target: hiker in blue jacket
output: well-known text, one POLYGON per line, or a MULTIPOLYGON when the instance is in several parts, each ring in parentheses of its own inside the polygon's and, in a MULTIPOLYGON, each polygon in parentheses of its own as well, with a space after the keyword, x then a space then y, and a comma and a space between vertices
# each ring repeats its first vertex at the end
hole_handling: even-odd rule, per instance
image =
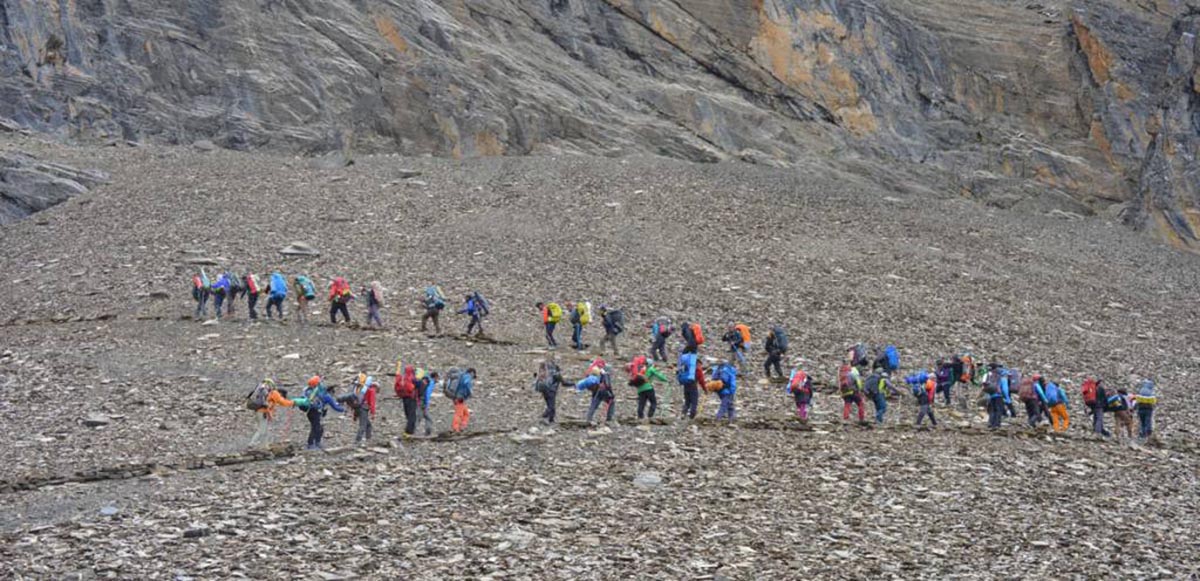
POLYGON ((470 320, 464 334, 469 336, 473 329, 477 327, 477 336, 483 335, 482 317, 486 314, 486 308, 481 298, 478 293, 465 295, 465 301, 464 306, 457 314, 465 314, 469 316, 470 320))
POLYGON ((988 398, 987 406, 988 412, 988 426, 992 429, 1000 429, 1002 420, 1007 412, 1005 402, 1010 399, 1008 371, 997 363, 990 363, 988 377, 985 383, 984 391, 988 398))
POLYGON ((313 376, 308 383, 308 387, 305 391, 303 399, 307 418, 310 424, 310 429, 306 450, 315 450, 322 449, 323 427, 322 422, 327 406, 340 413, 344 413, 345 409, 340 405, 319 376, 313 376))
POLYGON ((611 378, 607 372, 599 368, 595 368, 589 375, 576 384, 577 391, 592 391, 592 397, 587 414, 586 420, 588 424, 592 424, 594 415, 601 404, 606 404, 605 420, 606 424, 614 422, 615 410, 615 396, 611 383, 611 378))
POLYGON ((439 375, 437 372, 429 372, 426 376, 420 379, 417 386, 419 397, 421 398, 420 403, 425 436, 430 436, 432 433, 433 420, 430 411, 430 404, 432 395, 437 386, 439 375))
POLYGON ((677 366, 676 378, 683 388, 684 402, 680 416, 694 419, 697 413, 699 398, 699 389, 697 383, 697 353, 685 351, 679 355, 677 366))
POLYGON ((716 415, 717 420, 726 419, 731 423, 736 419, 736 412, 737 369, 727 360, 723 360, 716 369, 714 374, 715 378, 723 382, 723 388, 717 392, 720 399, 720 405, 716 415))
POLYGON ((230 295, 232 286, 227 273, 222 273, 212 285, 212 292, 214 300, 215 314, 217 319, 222 319, 224 301, 230 295))

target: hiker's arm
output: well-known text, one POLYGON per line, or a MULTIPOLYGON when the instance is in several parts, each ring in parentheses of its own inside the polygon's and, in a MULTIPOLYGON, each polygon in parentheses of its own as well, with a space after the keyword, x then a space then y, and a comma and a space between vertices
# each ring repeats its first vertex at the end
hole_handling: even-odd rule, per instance
POLYGON ((327 393, 323 394, 323 398, 326 404, 333 408, 336 411, 343 414, 346 410, 337 402, 335 398, 332 397, 327 393))

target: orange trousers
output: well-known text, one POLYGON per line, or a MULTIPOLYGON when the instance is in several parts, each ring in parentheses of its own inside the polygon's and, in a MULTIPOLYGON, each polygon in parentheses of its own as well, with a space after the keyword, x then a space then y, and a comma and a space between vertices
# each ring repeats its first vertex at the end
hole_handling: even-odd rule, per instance
POLYGON ((458 432, 466 429, 469 421, 470 412, 465 401, 460 399, 456 399, 454 405, 455 411, 452 423, 452 431, 458 432))
POLYGON ((1065 404, 1060 403, 1050 407, 1050 415, 1053 426, 1054 432, 1063 432, 1067 430, 1069 426, 1069 416, 1065 404))

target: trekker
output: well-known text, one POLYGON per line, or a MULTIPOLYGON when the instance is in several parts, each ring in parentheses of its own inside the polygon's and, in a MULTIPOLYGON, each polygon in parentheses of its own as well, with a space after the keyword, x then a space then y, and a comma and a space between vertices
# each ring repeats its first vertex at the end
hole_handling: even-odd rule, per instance
POLYGON ((1139 421, 1139 437, 1144 440, 1150 438, 1153 434, 1153 419, 1154 411, 1158 404, 1155 392, 1155 385, 1153 381, 1146 379, 1141 384, 1138 394, 1135 399, 1136 408, 1139 421))
POLYGON ((351 291, 350 286, 343 277, 336 277, 331 284, 328 297, 330 305, 330 310, 329 310, 331 322, 336 325, 338 321, 337 314, 342 314, 345 322, 349 323, 351 320, 347 304, 355 298, 351 291))
POLYGON ((315 283, 307 275, 297 275, 294 279, 295 289, 297 297, 297 320, 302 324, 307 322, 308 309, 307 305, 311 302, 316 300, 317 296, 315 283))
POLYGON ((932 404, 935 398, 936 388, 936 376, 921 372, 926 375, 924 382, 916 382, 911 385, 912 392, 917 401, 919 411, 916 420, 915 425, 919 427, 922 426, 924 418, 928 417, 933 427, 937 427, 937 421, 934 412, 932 404))
POLYGON ((1132 415, 1130 411, 1131 404, 1128 392, 1123 388, 1119 388, 1116 394, 1108 396, 1105 411, 1113 413, 1116 423, 1117 435, 1124 431, 1126 439, 1133 440, 1133 428, 1132 415))
POLYGON ((585 421, 590 425, 594 425, 593 416, 601 404, 606 404, 605 423, 613 422, 615 413, 615 395, 612 388, 611 379, 607 371, 602 368, 593 368, 587 376, 576 384, 577 391, 590 391, 592 395, 585 421))
POLYGON ((432 395, 437 386, 439 375, 437 372, 428 372, 423 369, 417 369, 415 375, 417 382, 417 390, 420 398, 421 412, 422 415, 421 420, 424 426, 424 435, 427 437, 432 435, 433 420, 430 411, 432 395))
POLYGON ((1026 412, 1028 425, 1032 428, 1036 428, 1042 419, 1042 412, 1044 396, 1037 380, 1041 377, 1036 374, 1031 377, 1022 379, 1018 387, 1017 392, 1018 399, 1023 403, 1026 412))
POLYGON ((862 385, 860 373, 857 367, 850 365, 843 365, 839 372, 839 390, 844 402, 843 411, 843 421, 849 421, 852 404, 857 407, 858 422, 865 422, 865 417, 862 393, 862 385))
POLYGON ((323 427, 322 422, 327 406, 342 414, 346 410, 337 402, 323 382, 322 377, 314 376, 308 380, 308 388, 304 391, 302 409, 306 410, 306 415, 310 425, 306 450, 317 450, 322 449, 323 427))
POLYGON ((1068 402, 1066 392, 1055 383, 1047 380, 1044 376, 1037 376, 1036 381, 1049 415, 1053 430, 1057 432, 1065 432, 1069 426, 1068 402))
POLYGON ((401 399, 405 421, 405 427, 402 438, 411 438, 415 431, 418 418, 417 412, 418 402, 418 391, 415 368, 411 365, 403 366, 402 361, 397 361, 394 385, 394 391, 397 398, 401 399))
POLYGON ((637 357, 630 367, 631 378, 628 384, 637 390, 637 416, 639 420, 646 418, 652 419, 655 415, 658 407, 657 396, 654 385, 655 380, 665 384, 669 381, 668 377, 655 367, 654 359, 645 359, 639 367, 637 357), (645 414, 647 403, 649 407, 648 415, 645 414))
POLYGON ((793 364, 793 368, 787 384, 787 391, 794 396, 797 417, 803 422, 807 422, 813 394, 812 383, 811 379, 802 368, 801 362, 797 360, 793 364))
POLYGON ((372 281, 368 287, 364 287, 362 291, 367 298, 367 312, 368 310, 367 322, 368 326, 383 327, 380 312, 382 306, 383 290, 379 281, 372 281))
POLYGON ((353 410, 354 416, 358 423, 358 428, 355 439, 356 444, 372 439, 373 420, 376 414, 376 401, 378 386, 374 377, 368 377, 358 385, 353 396, 354 405, 353 410))
POLYGON ((846 363, 853 367, 866 367, 871 363, 868 359, 868 346, 864 343, 859 342, 847 348, 847 358, 846 363))
POLYGON ((721 340, 729 346, 730 353, 729 357, 731 361, 736 361, 739 368, 745 366, 746 360, 745 352, 747 348, 749 333, 749 329, 746 325, 730 323, 727 327, 726 332, 722 335, 721 340))
POLYGON ((666 346, 667 340, 674 331, 671 319, 665 316, 655 319, 650 326, 651 335, 652 343, 651 341, 650 357, 660 361, 667 361, 666 346))
POLYGON ((723 386, 718 392, 720 403, 716 416, 717 420, 727 419, 732 424, 736 418, 737 368, 725 359, 714 370, 713 377, 722 382, 723 386))
POLYGON ((431 285, 425 288, 422 304, 425 310, 421 320, 420 332, 427 333, 427 323, 432 321, 436 334, 441 335, 439 320, 441 311, 446 307, 445 297, 438 285, 431 285))
POLYGON ((486 308, 478 292, 465 295, 463 308, 458 311, 458 314, 464 314, 469 315, 470 319, 464 335, 469 337, 473 329, 477 329, 477 336, 482 336, 484 332, 482 322, 483 318, 486 314, 486 308))
POLYGON ((1104 427, 1104 407, 1106 404, 1108 394, 1102 384, 1102 380, 1089 377, 1082 384, 1081 391, 1085 405, 1090 409, 1093 417, 1093 432, 1107 438, 1112 435, 1104 427))
POLYGON ((266 313, 268 319, 272 319, 272 309, 274 308, 277 313, 280 320, 283 319, 282 305, 287 293, 287 285, 285 280, 279 272, 274 272, 270 277, 266 291, 268 298, 266 313))
POLYGON ((454 390, 454 401, 455 413, 452 422, 452 432, 459 433, 466 430, 470 419, 470 410, 467 403, 473 394, 473 383, 476 376, 475 368, 470 368, 456 378, 458 379, 450 385, 454 390))
POLYGON ((868 398, 871 399, 875 412, 875 420, 877 424, 883 424, 888 407, 887 398, 890 393, 891 385, 890 380, 885 372, 874 371, 864 382, 864 390, 868 398))
POLYGON ((555 302, 545 303, 539 302, 536 306, 539 310, 541 315, 548 347, 550 349, 556 349, 558 345, 554 336, 555 329, 563 314, 562 307, 555 302))
POLYGON ((572 336, 572 347, 578 351, 582 351, 588 346, 583 343, 583 328, 591 322, 591 306, 589 301, 580 301, 570 306, 572 313, 570 319, 573 331, 572 336))
POLYGON ((619 350, 617 344, 617 337, 624 332, 624 316, 621 310, 617 309, 611 309, 606 305, 601 305, 599 311, 601 315, 605 335, 600 344, 600 348, 602 355, 605 351, 605 345, 607 344, 612 346, 614 356, 619 356, 619 350))
POLYGON ((1006 385, 1008 389, 1004 395, 1004 403, 1008 417, 1013 418, 1017 417, 1012 399, 1013 394, 1022 382, 1022 373, 1017 369, 1011 368, 1007 368, 1008 378, 1006 385))
POLYGON ((296 404, 287 398, 287 391, 278 389, 273 379, 265 378, 247 397, 247 407, 256 413, 257 423, 257 428, 248 445, 254 447, 269 431, 269 425, 273 420, 276 407, 292 407, 296 404))
POLYGON ((192 294, 193 298, 197 304, 194 317, 198 319, 207 316, 207 305, 211 292, 211 282, 205 270, 201 269, 199 274, 192 275, 192 294))
POLYGON ((697 412, 699 400, 699 389, 697 383, 698 360, 696 352, 685 350, 679 356, 677 365, 676 378, 681 385, 683 390, 684 403, 681 412, 681 417, 686 417, 693 420, 697 412))
POLYGON ((1001 427, 1002 420, 1006 412, 1005 405, 1005 400, 1009 393, 1008 370, 1003 368, 997 363, 990 363, 989 372, 983 390, 987 397, 988 425, 990 429, 997 429, 1001 427))
POLYGON ((214 301, 214 310, 216 319, 221 319, 222 317, 224 302, 231 291, 231 282, 228 277, 227 273, 222 273, 212 285, 211 290, 214 301))
POLYGON ((950 407, 952 402, 952 388, 957 380, 952 363, 947 362, 943 360, 938 360, 936 367, 936 392, 944 394, 944 402, 946 407, 950 407))
POLYGON ((541 361, 538 371, 534 376, 534 389, 544 397, 545 408, 541 416, 542 422, 547 425, 553 425, 556 420, 556 399, 558 390, 564 382, 559 367, 553 358, 541 361))
POLYGON ((226 305, 226 314, 231 317, 234 313, 235 302, 240 295, 246 295, 246 290, 242 279, 231 272, 227 271, 224 274, 229 282, 229 294, 226 305))
POLYGON ((767 354, 766 360, 764 362, 764 372, 768 380, 771 378, 771 369, 774 368, 776 374, 781 380, 785 377, 781 367, 782 358, 787 354, 788 344, 787 334, 781 325, 775 325, 769 331, 764 344, 764 348, 767 354))
POLYGON ((247 298, 249 320, 254 321, 258 320, 258 314, 256 308, 260 293, 264 290, 257 277, 252 272, 246 272, 243 278, 243 284, 247 298))

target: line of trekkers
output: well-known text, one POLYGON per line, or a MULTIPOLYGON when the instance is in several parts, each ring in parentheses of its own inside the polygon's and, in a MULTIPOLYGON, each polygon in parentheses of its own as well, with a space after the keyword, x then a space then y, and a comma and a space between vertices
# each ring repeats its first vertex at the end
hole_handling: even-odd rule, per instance
MULTIPOLYGON (((972 404, 987 408, 989 428, 1000 428, 1005 417, 1016 418, 1015 400, 1023 405, 1028 426, 1036 427, 1047 418, 1055 432, 1065 432, 1070 426, 1068 389, 1040 374, 1025 374, 996 362, 981 366, 971 353, 962 353, 937 361, 932 369, 921 369, 902 378, 918 407, 915 425, 922 426, 926 418, 936 427, 935 402, 940 393, 947 408, 955 405, 970 414, 972 404)), ((706 340, 701 324, 685 320, 677 329, 670 317, 659 317, 646 324, 650 337, 649 354, 632 356, 624 370, 637 396, 637 418, 653 418, 659 408, 655 384, 671 384, 662 362, 668 361, 667 340, 678 335, 680 352, 674 366, 675 380, 683 389, 681 417, 692 419, 698 414, 701 391, 718 394, 721 402, 715 417, 734 422, 739 378, 745 376, 752 346, 750 326, 730 321, 720 340, 729 354, 723 359, 698 357, 706 340)), ((849 421, 854 410, 860 423, 866 421, 865 402, 872 402, 876 424, 885 422, 889 402, 901 394, 893 380, 900 370, 900 352, 893 344, 875 348, 859 342, 847 349, 833 386, 842 401, 842 421, 849 421)), ((1109 438, 1103 415, 1113 413, 1120 432, 1132 439, 1134 413, 1138 416, 1140 438, 1152 436, 1154 410, 1157 403, 1153 381, 1143 380, 1133 395, 1123 388, 1111 390, 1099 379, 1087 378, 1078 391, 1095 433, 1109 438)), ((357 441, 369 438, 375 409, 374 380, 363 373, 340 398, 316 376, 300 398, 288 401, 306 411, 311 427, 309 446, 319 447, 322 433, 320 419, 328 407, 342 413, 348 406, 361 423, 357 441)), ((597 310, 604 329, 599 358, 592 360, 574 388, 592 393, 586 419, 590 424, 603 406, 605 422, 614 421, 616 396, 609 364, 603 358, 608 346, 619 357, 618 338, 627 328, 622 310, 600 305, 597 310)), ((796 416, 807 422, 817 390, 801 358, 794 358, 789 375, 784 373, 782 363, 789 347, 786 330, 778 324, 771 326, 763 343, 763 373, 770 382, 781 383, 794 400, 796 416)), ((414 433, 418 419, 424 419, 426 436, 431 433, 430 396, 440 380, 438 372, 397 365, 395 392, 404 403, 407 437, 414 433)), ((555 328, 568 311, 572 328, 572 347, 581 352, 589 348, 583 339, 584 329, 594 320, 590 301, 578 301, 561 306, 553 302, 536 303, 550 351, 556 349, 555 328)), ((475 370, 450 369, 443 383, 444 393, 456 403, 452 431, 465 429, 471 414, 465 402, 470 398, 475 370)), ((565 381, 553 354, 539 365, 533 388, 545 398, 544 423, 556 422, 557 392, 565 381)), ((274 304, 280 317, 288 283, 278 272, 261 288, 252 273, 241 278, 253 319, 257 294, 268 295, 268 317, 274 304)), ((260 432, 265 432, 274 410, 286 397, 272 397, 274 383, 266 379, 247 399, 247 406, 261 414, 260 432)), ((491 309, 478 291, 466 295, 460 313, 469 316, 467 332, 482 333, 482 322, 491 309)), ((207 283, 207 275, 201 270, 193 289, 200 310, 206 302, 205 291, 228 299, 234 275, 223 273, 216 283, 207 283)), ((438 315, 446 303, 441 289, 433 284, 424 290, 422 332, 430 320, 439 332, 438 315)), ((333 321, 353 296, 344 278, 335 278, 328 287, 333 321)), ((301 312, 316 295, 311 278, 299 274, 293 279, 301 312)), ((376 298, 382 295, 377 282, 363 290, 376 298)), ((371 311, 378 321, 378 306, 371 311)), ((215 301, 219 312, 223 300, 215 301)), ((264 434, 256 432, 254 442, 264 434)))
MULTIPOLYGON (((260 298, 266 297, 266 318, 284 320, 284 304, 289 294, 294 294, 296 301, 295 315, 298 322, 307 323, 308 304, 318 299, 317 288, 313 278, 305 274, 294 275, 290 283, 281 273, 275 272, 263 279, 250 272, 240 275, 227 271, 220 273, 214 280, 203 269, 192 275, 191 286, 192 298, 196 304, 194 318, 199 319, 208 317, 208 303, 212 301, 216 320, 233 315, 238 298, 245 297, 249 321, 259 320, 257 308, 260 298)), ((338 324, 340 315, 342 321, 349 323, 351 319, 349 304, 358 298, 345 278, 336 277, 329 281, 327 296, 331 323, 338 324)), ((465 295, 463 307, 457 313, 469 317, 466 334, 483 334, 483 321, 490 311, 489 304, 477 290, 465 295)), ((421 331, 426 332, 427 324, 431 322, 436 332, 441 333, 440 316, 446 305, 446 297, 438 285, 429 285, 425 290, 422 304, 424 311, 421 322, 421 331)), ((385 291, 377 280, 361 288, 359 294, 365 298, 367 326, 382 327, 381 311, 385 291)))

